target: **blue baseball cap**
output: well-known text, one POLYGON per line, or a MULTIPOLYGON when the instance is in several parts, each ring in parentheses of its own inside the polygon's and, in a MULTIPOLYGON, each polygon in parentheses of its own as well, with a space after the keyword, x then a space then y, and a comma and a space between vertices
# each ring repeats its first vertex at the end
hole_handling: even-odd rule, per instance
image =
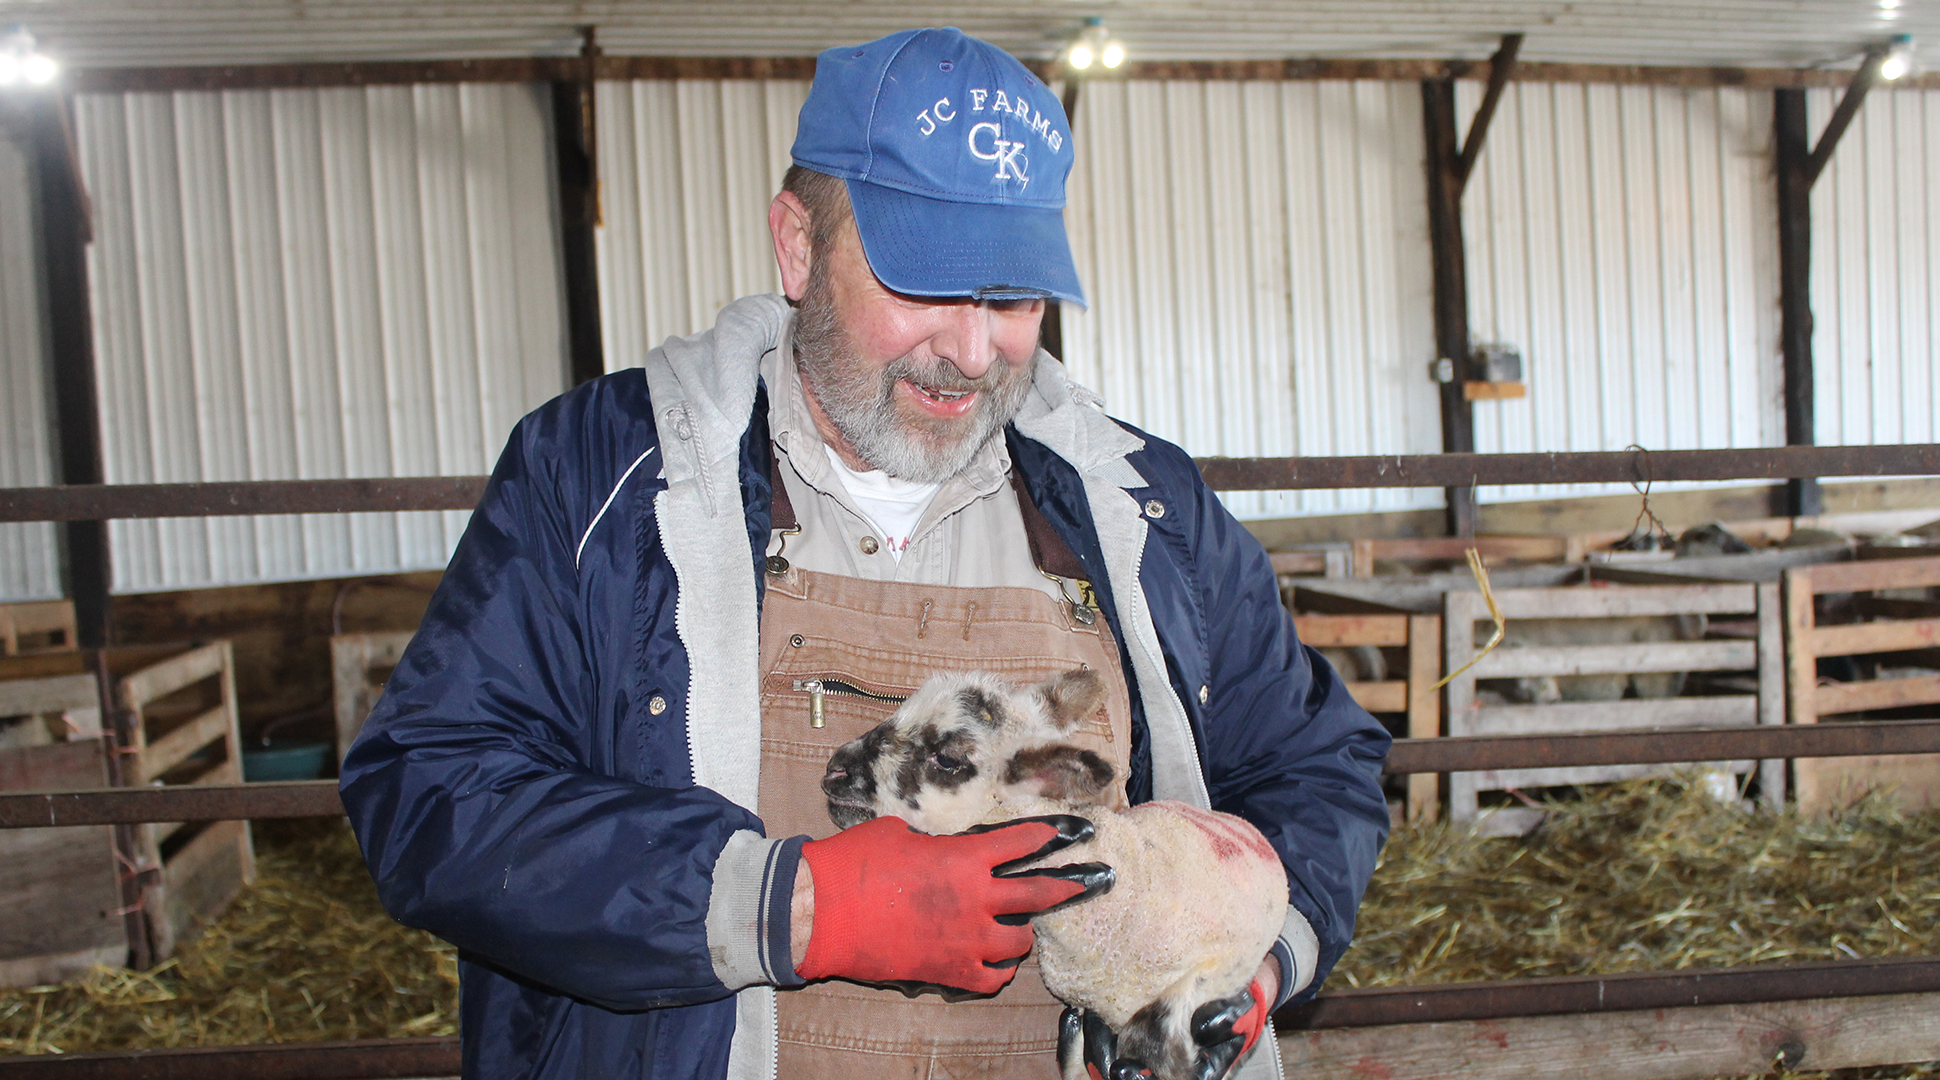
POLYGON ((868 266, 887 288, 912 295, 1009 299, 1047 296, 1085 304, 1064 227, 1065 183, 1073 162, 1069 123, 1060 102, 1040 80, 1008 53, 953 28, 904 31, 866 44, 821 52, 791 153, 795 164, 846 180, 868 266))

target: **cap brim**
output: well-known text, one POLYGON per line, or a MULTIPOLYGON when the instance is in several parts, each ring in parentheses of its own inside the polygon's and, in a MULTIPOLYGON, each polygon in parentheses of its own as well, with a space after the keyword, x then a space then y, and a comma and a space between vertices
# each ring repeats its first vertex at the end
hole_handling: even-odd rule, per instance
POLYGON ((976 296, 987 300, 1047 296, 1086 306, 1064 227, 1062 209, 938 200, 854 179, 846 181, 866 259, 878 279, 891 290, 917 296, 976 296))

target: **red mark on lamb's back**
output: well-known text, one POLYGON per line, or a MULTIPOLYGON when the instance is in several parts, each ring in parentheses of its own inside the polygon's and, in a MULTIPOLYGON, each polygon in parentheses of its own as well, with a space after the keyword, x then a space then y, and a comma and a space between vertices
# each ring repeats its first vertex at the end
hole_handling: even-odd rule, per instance
POLYGON ((1277 862, 1278 855, 1254 827, 1238 818, 1194 807, 1187 804, 1169 801, 1163 804, 1170 811, 1191 823, 1205 834, 1217 857, 1225 862, 1248 857, 1277 862))

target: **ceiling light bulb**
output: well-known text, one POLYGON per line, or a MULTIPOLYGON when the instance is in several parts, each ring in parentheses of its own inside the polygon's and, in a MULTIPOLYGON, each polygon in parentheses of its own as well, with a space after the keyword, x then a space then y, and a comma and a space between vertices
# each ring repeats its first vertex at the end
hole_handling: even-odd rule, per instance
POLYGON ((1093 55, 1091 50, 1087 45, 1077 44, 1072 47, 1069 54, 1069 62, 1071 67, 1078 70, 1084 70, 1089 68, 1093 61, 1093 55))
POLYGON ((58 66, 54 60, 40 53, 35 53, 29 55, 19 63, 20 73, 28 83, 38 86, 44 86, 52 82, 58 73, 58 66))
POLYGON ((1902 34, 1894 36, 1880 64, 1879 75, 1882 79, 1890 81, 1899 79, 1908 73, 1911 67, 1912 40, 1909 35, 1902 34))
POLYGON ((21 58, 9 52, 0 52, 0 86, 10 86, 20 81, 23 76, 21 58))
POLYGON ((1101 58, 1103 65, 1107 68, 1116 68, 1122 64, 1125 58, 1125 52, 1122 46, 1115 42, 1111 42, 1105 46, 1101 58))

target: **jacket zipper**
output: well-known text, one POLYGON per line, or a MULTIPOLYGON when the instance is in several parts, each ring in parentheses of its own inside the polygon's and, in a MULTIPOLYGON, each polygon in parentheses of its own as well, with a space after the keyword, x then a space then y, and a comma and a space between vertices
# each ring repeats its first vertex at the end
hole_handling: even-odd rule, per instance
POLYGON ((825 697, 831 693, 858 697, 891 704, 900 704, 908 700, 908 695, 894 695, 878 693, 842 679, 830 677, 817 677, 792 680, 792 690, 810 693, 810 727, 818 729, 825 727, 825 697))

